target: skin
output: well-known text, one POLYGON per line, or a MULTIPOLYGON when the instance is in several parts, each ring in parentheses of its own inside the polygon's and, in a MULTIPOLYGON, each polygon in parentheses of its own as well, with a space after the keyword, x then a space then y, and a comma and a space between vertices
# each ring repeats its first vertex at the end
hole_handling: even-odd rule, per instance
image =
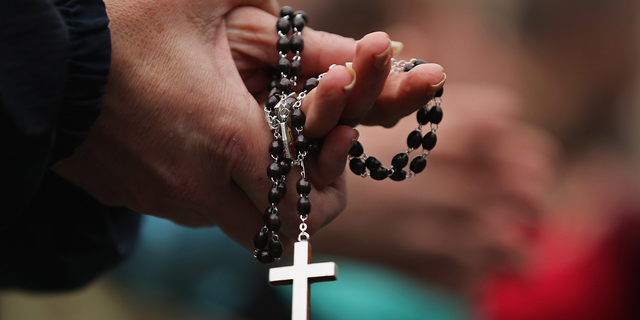
MULTIPOLYGON (((266 97, 268 85, 267 68, 275 66, 277 60, 275 23, 276 3, 256 0, 233 1, 211 0, 107 0, 106 2, 113 42, 112 68, 103 104, 103 111, 85 142, 72 157, 55 165, 56 172, 86 190, 98 200, 108 205, 125 206, 143 213, 163 217, 188 226, 217 225, 233 239, 247 247, 252 247, 253 235, 263 226, 262 211, 268 207, 266 195, 271 183, 265 175, 270 160, 268 146, 273 137, 265 122, 261 105, 266 97)), ((305 100, 301 108, 308 115, 304 134, 310 139, 324 139, 322 152, 306 160, 307 176, 314 186, 310 197, 313 206, 308 223, 311 234, 333 220, 346 205, 346 186, 343 172, 348 151, 358 133, 338 121, 352 125, 360 123, 390 126, 428 101, 443 84, 443 68, 434 64, 421 66, 410 73, 387 78, 391 53, 388 35, 380 32, 367 35, 359 41, 304 28, 305 49, 302 55, 303 77, 317 76, 334 63, 354 62, 352 72, 344 67, 333 68, 305 100)), ((279 206, 283 222, 282 235, 297 238, 298 215, 295 209, 295 185, 299 171, 294 170, 287 178, 289 194, 279 206)))

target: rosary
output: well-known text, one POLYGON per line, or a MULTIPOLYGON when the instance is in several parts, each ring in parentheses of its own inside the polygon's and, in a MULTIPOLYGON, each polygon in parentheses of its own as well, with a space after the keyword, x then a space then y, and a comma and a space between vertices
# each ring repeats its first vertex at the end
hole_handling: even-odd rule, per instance
MULTIPOLYGON (((316 282, 337 280, 337 265, 332 262, 311 264, 311 249, 306 221, 311 210, 311 203, 308 197, 311 190, 311 182, 305 178, 304 158, 319 147, 307 139, 303 134, 306 117, 300 107, 307 94, 318 85, 325 73, 307 80, 300 93, 293 92, 301 68, 300 55, 304 48, 304 41, 301 33, 308 22, 308 15, 303 11, 295 11, 290 7, 285 5, 281 10, 276 26, 279 38, 276 44, 280 57, 277 63, 278 74, 271 83, 272 91, 264 107, 265 118, 274 136, 269 148, 270 157, 274 160, 267 168, 267 176, 273 183, 268 193, 268 200, 271 205, 264 211, 265 226, 254 236, 254 257, 262 263, 267 264, 279 260, 283 252, 283 246, 277 234, 281 226, 281 221, 277 206, 286 195, 287 189, 285 182, 286 176, 293 167, 302 167, 301 176, 296 185, 298 195, 297 208, 301 221, 299 228, 300 232, 297 241, 294 245, 294 257, 293 266, 274 268, 270 269, 269 278, 271 285, 292 285, 292 320, 309 320, 309 284, 316 282), (290 50, 293 55, 291 61, 286 57, 290 50)), ((437 143, 436 132, 444 114, 440 106, 443 89, 441 89, 430 102, 417 112, 418 127, 407 136, 407 149, 393 157, 390 168, 385 168, 377 158, 365 155, 363 145, 356 141, 348 153, 349 167, 354 174, 378 180, 390 179, 396 181, 402 181, 423 171, 427 165, 426 158, 437 143), (422 146, 422 153, 409 162, 409 154, 422 146), (423 126, 430 124, 429 129, 423 135, 423 126), (404 169, 409 165, 408 171, 404 169)), ((395 61, 392 57, 391 74, 406 72, 427 61, 417 59, 395 61)))

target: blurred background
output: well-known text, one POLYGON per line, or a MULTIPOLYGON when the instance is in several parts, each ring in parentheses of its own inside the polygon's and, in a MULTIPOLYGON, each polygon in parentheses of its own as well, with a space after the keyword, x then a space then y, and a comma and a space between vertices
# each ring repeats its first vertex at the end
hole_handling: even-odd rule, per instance
MULTIPOLYGON (((365 180, 348 173, 349 205, 344 213, 313 237, 314 261, 336 261, 339 266, 339 281, 312 285, 312 319, 640 319, 640 185, 639 169, 640 139, 640 83, 637 78, 640 37, 640 2, 633 0, 395 0, 292 0, 280 2, 308 12, 311 27, 356 38, 381 29, 406 46, 397 59, 420 58, 443 65, 448 76, 443 105, 445 117, 438 131, 438 145, 428 159, 428 168, 416 178, 403 182, 365 180)), ((67 294, 38 295, 15 292, 0 292, 0 320, 62 319, 235 319, 290 319, 290 289, 268 287, 268 268, 255 262, 250 252, 236 245, 216 228, 188 229, 157 218, 145 217, 137 251, 129 261, 84 290, 67 294)), ((394 154, 404 151, 405 136, 416 126, 412 115, 392 129, 359 128, 366 154, 378 157, 387 167, 394 154)))

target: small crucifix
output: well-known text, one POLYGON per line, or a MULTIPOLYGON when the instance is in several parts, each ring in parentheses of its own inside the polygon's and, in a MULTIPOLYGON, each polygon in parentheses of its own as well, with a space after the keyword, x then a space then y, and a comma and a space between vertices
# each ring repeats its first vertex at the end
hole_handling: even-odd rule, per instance
POLYGON ((311 247, 308 241, 299 241, 294 244, 294 257, 293 266, 271 268, 269 274, 270 285, 276 286, 292 284, 292 320, 309 320, 309 286, 311 283, 337 280, 337 266, 334 262, 330 262, 311 264, 311 247))

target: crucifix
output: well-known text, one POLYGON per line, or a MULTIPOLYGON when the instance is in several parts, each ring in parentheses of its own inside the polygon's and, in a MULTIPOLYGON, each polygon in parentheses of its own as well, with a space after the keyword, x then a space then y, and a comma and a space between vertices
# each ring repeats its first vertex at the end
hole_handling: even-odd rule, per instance
POLYGON ((294 255, 293 266, 271 268, 269 274, 269 278, 271 286, 292 285, 292 320, 309 320, 309 287, 311 283, 337 280, 337 265, 333 262, 315 263, 311 264, 311 247, 308 241, 299 241, 294 244, 294 255))

